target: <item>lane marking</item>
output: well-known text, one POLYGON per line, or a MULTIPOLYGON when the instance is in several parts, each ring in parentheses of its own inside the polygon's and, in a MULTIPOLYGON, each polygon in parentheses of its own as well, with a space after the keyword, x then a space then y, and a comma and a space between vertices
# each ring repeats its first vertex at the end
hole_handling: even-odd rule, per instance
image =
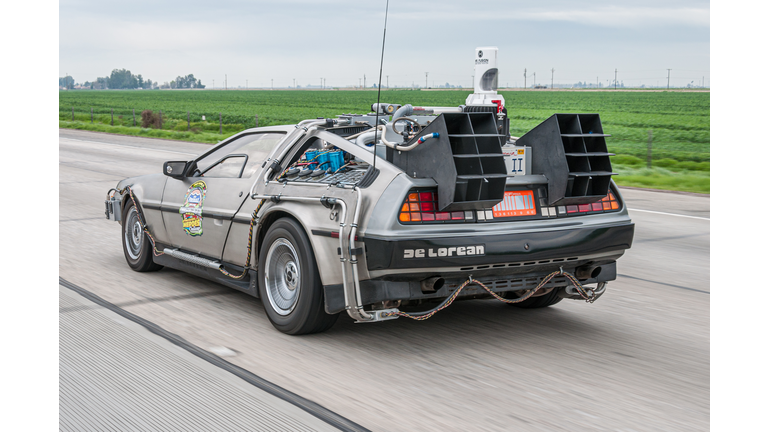
POLYGON ((250 384, 303 410, 334 427, 346 432, 369 432, 368 429, 314 402, 296 394, 229 362, 218 356, 199 347, 145 319, 123 309, 105 300, 93 293, 60 277, 59 284, 98 305, 142 326, 152 333, 159 336, 184 349, 194 355, 242 379, 250 384))
POLYGON ((115 146, 133 149, 138 149, 180 154, 195 156, 199 154, 195 153, 181 152, 171 150, 157 149, 137 146, 120 144, 103 142, 77 139, 64 137, 60 137, 60 142, 62 140, 75 141, 87 143, 102 144, 102 145, 115 146))
POLYGON ((706 294, 710 294, 711 292, 698 289, 677 285, 647 279, 631 276, 624 274, 617 274, 618 277, 620 277, 638 280, 646 282, 658 284, 668 286, 675 288, 693 291, 706 294))
POLYGON ((674 216, 688 218, 710 221, 710 218, 699 217, 693 216, 685 215, 670 213, 656 211, 644 210, 640 209, 626 208, 630 211, 634 211, 651 213, 665 215, 670 216, 674 216))

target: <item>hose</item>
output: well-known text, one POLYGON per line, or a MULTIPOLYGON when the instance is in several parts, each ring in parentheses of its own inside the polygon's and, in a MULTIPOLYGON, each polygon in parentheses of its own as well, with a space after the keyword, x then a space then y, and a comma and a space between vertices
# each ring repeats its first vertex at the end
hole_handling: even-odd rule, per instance
POLYGON ((519 303, 527 300, 553 278, 558 275, 562 275, 569 279, 573 284, 582 298, 588 303, 593 303, 595 299, 595 295, 591 290, 586 291, 576 278, 571 274, 561 270, 553 272, 548 275, 532 290, 523 296, 515 299, 505 299, 494 292, 489 288, 479 281, 475 280, 470 276, 468 280, 463 283, 447 298, 438 306, 428 311, 413 313, 411 314, 397 310, 391 312, 383 313, 381 317, 390 317, 395 316, 406 317, 418 321, 422 321, 432 317, 438 312, 450 306, 464 288, 471 284, 475 284, 481 287, 496 299, 509 304, 519 303))

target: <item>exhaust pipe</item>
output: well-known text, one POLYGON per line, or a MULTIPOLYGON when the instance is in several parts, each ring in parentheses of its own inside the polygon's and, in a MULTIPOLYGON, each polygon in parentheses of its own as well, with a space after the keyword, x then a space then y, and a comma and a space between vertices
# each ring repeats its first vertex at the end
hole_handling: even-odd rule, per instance
POLYGON ((443 287, 445 280, 441 277, 437 276, 433 277, 421 281, 421 290, 425 293, 430 292, 435 292, 443 287))
POLYGON ((601 266, 583 266, 575 269, 575 275, 577 279, 582 280, 592 279, 597 277, 601 272, 601 266))

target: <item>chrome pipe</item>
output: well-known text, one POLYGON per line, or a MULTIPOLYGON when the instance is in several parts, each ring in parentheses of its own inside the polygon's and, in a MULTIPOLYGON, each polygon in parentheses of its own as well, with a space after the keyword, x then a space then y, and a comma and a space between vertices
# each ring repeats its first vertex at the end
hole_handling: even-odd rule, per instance
POLYGON ((348 244, 349 244, 349 249, 350 263, 352 264, 353 274, 353 281, 355 292, 355 307, 357 308, 357 312, 364 320, 368 321, 374 318, 363 310, 359 278, 356 255, 352 255, 352 251, 356 235, 361 207, 362 207, 362 194, 359 188, 355 187, 354 189, 358 196, 350 232, 348 244))
MULTIPOLYGON (((345 264, 347 260, 344 256, 343 252, 350 249, 344 247, 343 241, 345 237, 344 230, 347 212, 348 208, 344 200, 337 198, 331 198, 341 205, 342 209, 342 214, 340 217, 340 228, 339 235, 340 249, 342 252, 341 260, 342 270, 342 279, 345 302, 345 308, 350 316, 357 321, 370 321, 374 318, 365 312, 360 302, 359 283, 357 269, 355 260, 353 266, 353 284, 348 283, 347 272, 345 264)), ((279 200, 302 202, 309 202, 322 204, 319 197, 298 197, 280 196, 279 200)), ((253 199, 272 199, 275 195, 256 195, 251 195, 253 199)), ((359 216, 359 204, 355 214, 354 223, 355 227, 359 216)), ((360 199, 360 193, 358 189, 358 199, 360 199)))

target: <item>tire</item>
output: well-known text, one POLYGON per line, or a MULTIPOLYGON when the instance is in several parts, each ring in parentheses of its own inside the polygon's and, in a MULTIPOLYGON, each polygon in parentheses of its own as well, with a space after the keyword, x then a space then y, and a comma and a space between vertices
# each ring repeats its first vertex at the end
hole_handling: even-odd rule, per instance
POLYGON ((302 227, 291 218, 283 218, 276 221, 269 229, 260 248, 258 270, 259 294, 268 317, 275 328, 284 333, 292 335, 298 335, 322 332, 332 327, 340 314, 326 314, 324 306, 324 293, 313 251, 308 238, 302 227))
POLYGON ((563 299, 557 295, 559 289, 553 289, 550 293, 537 297, 533 297, 519 303, 514 303, 510 305, 520 308, 542 308, 550 306, 560 302, 563 299))
POLYGON ((128 200, 122 212, 122 242, 124 255, 128 264, 134 271, 141 272, 150 272, 159 270, 164 267, 153 261, 153 254, 151 241, 143 230, 143 228, 139 219, 137 210, 132 200, 128 200))

